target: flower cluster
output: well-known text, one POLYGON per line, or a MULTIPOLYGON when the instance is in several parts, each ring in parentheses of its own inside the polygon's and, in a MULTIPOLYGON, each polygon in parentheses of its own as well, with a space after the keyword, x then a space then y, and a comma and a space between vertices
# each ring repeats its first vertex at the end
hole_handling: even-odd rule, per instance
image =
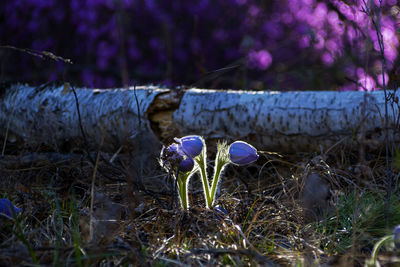
POLYGON ((168 169, 168 170, 172 170, 186 173, 192 171, 194 166, 194 162, 193 158, 197 156, 201 153, 203 146, 201 139, 196 136, 187 136, 182 138, 175 138, 176 143, 171 144, 167 147, 163 147, 160 157, 162 166, 168 169))
MULTIPOLYGON (((230 72, 224 74, 228 79, 221 87, 243 87, 243 81, 236 77, 247 75, 242 79, 253 81, 250 88, 262 84, 261 88, 290 89, 300 90, 337 88, 341 86, 345 90, 360 89, 356 82, 370 90, 381 85, 377 36, 370 19, 362 10, 364 1, 323 0, 289 0, 264 2, 245 0, 203 0, 147 1, 127 0, 121 1, 99 0, 73 0, 69 1, 41 0, 13 0, 0 2, 0 9, 5 14, 0 21, 0 35, 3 41, 2 45, 9 45, 41 51, 45 50, 73 60, 74 66, 67 68, 62 62, 54 64, 34 59, 28 55, 10 52, 14 63, 6 67, 2 76, 20 81, 40 82, 66 78, 86 86, 108 87, 121 85, 121 69, 126 68, 129 79, 142 83, 155 82, 178 84, 192 84, 208 72, 229 66, 230 72), (40 68, 41 72, 32 72, 33 68, 40 68), (366 57, 371 66, 365 66, 366 57)), ((397 0, 384 0, 382 4, 381 25, 387 64, 385 76, 389 78, 398 56, 399 40, 398 33, 399 5, 397 0)), ((375 6, 380 1, 365 1, 375 6)))
POLYGON ((160 163, 167 171, 171 173, 176 180, 182 207, 187 210, 189 206, 188 199, 188 193, 187 189, 190 178, 196 171, 194 168, 195 163, 193 158, 199 155, 203 148, 203 143, 202 139, 198 136, 187 136, 180 138, 174 138, 175 142, 167 147, 163 147, 160 156, 160 163))
POLYGON ((193 135, 174 139, 176 143, 171 144, 167 147, 163 147, 160 157, 160 164, 175 177, 181 202, 182 208, 186 210, 189 208, 187 187, 191 176, 199 170, 203 186, 204 196, 207 208, 211 208, 214 203, 216 191, 222 173, 227 164, 232 163, 239 165, 247 164, 256 161, 258 158, 257 150, 252 146, 242 141, 237 141, 233 143, 228 147, 225 142, 218 144, 218 149, 215 161, 214 172, 212 182, 210 187, 207 175, 207 163, 206 146, 203 138, 199 136, 193 135))

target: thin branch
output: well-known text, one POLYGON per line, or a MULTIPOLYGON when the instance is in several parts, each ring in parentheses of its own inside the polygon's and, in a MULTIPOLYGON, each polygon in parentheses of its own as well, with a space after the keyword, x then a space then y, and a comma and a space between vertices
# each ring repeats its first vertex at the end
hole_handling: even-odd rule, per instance
POLYGON ((138 117, 139 121, 139 129, 141 129, 141 116, 139 103, 136 92, 136 84, 134 84, 134 94, 137 106, 138 117))
POLYGON ((86 135, 83 128, 81 116, 80 112, 79 103, 76 91, 74 88, 74 86, 70 86, 70 88, 71 88, 75 98, 76 107, 77 109, 78 119, 79 125, 83 139, 84 142, 87 147, 88 142, 87 141, 86 135))
POLYGON ((72 64, 74 63, 69 59, 61 57, 56 55, 51 52, 45 51, 36 51, 31 49, 25 48, 20 48, 9 45, 3 45, 5 46, 0 46, 0 48, 5 49, 9 49, 17 51, 26 53, 33 56, 38 57, 42 59, 47 58, 51 59, 55 61, 61 61, 65 63, 72 64))
POLYGON ((385 75, 386 65, 384 51, 384 42, 382 33, 381 28, 381 18, 382 4, 382 0, 379 0, 379 5, 375 12, 368 6, 365 0, 363 0, 364 7, 363 11, 370 17, 375 29, 377 36, 379 47, 381 59, 382 85, 384 91, 385 103, 384 125, 385 131, 385 159, 387 183, 386 202, 386 208, 385 215, 386 227, 390 226, 389 225, 390 211, 390 204, 392 181, 392 174, 389 159, 390 154, 389 151, 389 128, 388 105, 389 99, 388 95, 387 88, 385 81, 385 75))
POLYGON ((94 198, 94 191, 96 174, 98 167, 101 152, 101 148, 103 144, 104 140, 104 136, 103 134, 102 140, 97 152, 96 161, 94 167, 92 179, 91 188, 91 194, 90 209, 90 213, 89 236, 90 236, 89 240, 92 240, 93 238, 93 220, 94 222, 93 216, 94 198))

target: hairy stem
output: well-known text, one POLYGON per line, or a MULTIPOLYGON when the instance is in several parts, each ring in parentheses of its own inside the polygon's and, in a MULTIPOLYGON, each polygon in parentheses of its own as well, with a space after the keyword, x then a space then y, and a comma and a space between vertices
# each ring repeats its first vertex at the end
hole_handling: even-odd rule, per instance
POLYGON ((199 166, 200 170, 200 174, 203 187, 204 196, 206 203, 206 207, 209 208, 211 207, 211 203, 212 201, 210 193, 210 189, 208 181, 207 172, 206 152, 206 150, 204 146, 202 153, 199 156, 195 158, 196 161, 199 166))
POLYGON ((216 191, 217 187, 220 177, 221 173, 223 169, 227 164, 226 162, 222 162, 217 160, 215 168, 215 171, 212 183, 211 196, 211 206, 213 205, 215 198, 216 191))
POLYGON ((178 190, 181 202, 181 205, 184 210, 188 210, 189 206, 188 201, 188 190, 187 192, 189 173, 179 173, 177 179, 178 190))

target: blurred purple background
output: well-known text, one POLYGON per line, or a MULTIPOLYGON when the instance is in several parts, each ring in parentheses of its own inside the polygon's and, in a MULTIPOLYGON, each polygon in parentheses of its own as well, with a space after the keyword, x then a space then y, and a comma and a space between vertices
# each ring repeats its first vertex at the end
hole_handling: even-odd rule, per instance
MULTIPOLYGON (((73 64, 40 58, 9 48, 0 48, 0 81, 38 84, 50 81, 68 81, 80 86, 107 88, 126 85, 153 83, 170 86, 183 85, 211 88, 225 88, 271 90, 374 90, 382 88, 382 74, 377 35, 370 18, 363 12, 364 0, 345 1, 331 0, 322 1, 312 0, 253 1, 247 0, 176 0, 172 1, 142 0, 11 0, 0 2, 0 45, 31 49, 35 51, 47 51, 72 60, 73 64)), ((384 0, 382 4, 381 29, 384 42, 386 64, 385 81, 390 88, 398 87, 400 78, 399 42, 400 8, 396 0, 384 0)), ((380 0, 366 1, 371 10, 376 11, 380 0)))

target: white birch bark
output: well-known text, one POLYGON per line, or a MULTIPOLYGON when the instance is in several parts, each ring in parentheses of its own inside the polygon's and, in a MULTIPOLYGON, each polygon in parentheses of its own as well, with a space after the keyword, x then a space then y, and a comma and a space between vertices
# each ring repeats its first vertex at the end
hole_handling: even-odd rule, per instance
MULTIPOLYGON (((21 140, 26 143, 45 144, 56 148, 68 141, 82 146, 82 136, 75 98, 71 87, 67 84, 63 86, 42 88, 23 85, 15 85, 5 89, 1 97, 0 93, 0 126, 3 132, 3 137, 8 128, 9 136, 8 141, 21 140)), ((76 90, 80 110, 81 122, 90 149, 97 149, 104 138, 103 149, 112 151, 133 139, 140 131, 148 135, 153 135, 149 122, 146 118, 146 112, 156 96, 169 90, 149 86, 147 87, 138 87, 135 94, 134 90, 117 89, 101 90, 81 88, 76 90), (140 105, 138 109, 136 99, 140 105)))
MULTIPOLYGON (((202 135, 209 139, 245 140, 252 144, 260 150, 281 151, 306 151, 329 147, 338 142, 345 144, 353 144, 357 142, 357 135, 363 127, 366 138, 376 145, 383 145, 384 111, 385 100, 383 91, 368 92, 335 92, 331 91, 293 92, 271 92, 225 91, 191 89, 186 91, 163 89, 151 86, 137 87, 136 94, 139 105, 139 113, 133 88, 101 90, 80 88, 76 89, 83 127, 90 147, 96 150, 104 137, 103 150, 114 151, 127 142, 135 143, 134 137, 140 132, 153 138, 157 136, 163 141, 169 141, 175 136, 194 134, 202 135)), ((82 138, 74 94, 67 86, 39 88, 23 85, 14 85, 0 93, 0 135, 4 136, 8 128, 8 142, 13 141, 13 137, 26 143, 43 143, 56 148, 72 140, 82 142, 82 138)), ((392 126, 398 122, 399 109, 396 103, 394 108, 389 108, 389 118, 392 126)), ((397 142, 400 135, 394 134, 397 142)), ((3 146, 4 137, 0 143, 3 146)))
MULTIPOLYGON (((215 138, 224 138, 230 140, 247 140, 259 149, 278 151, 306 151, 323 147, 328 148, 338 142, 347 143, 354 143, 361 127, 364 122, 365 134, 370 144, 382 144, 383 139, 385 100, 383 91, 363 92, 310 91, 302 92, 268 92, 222 91, 193 89, 186 92, 180 104, 179 109, 174 112, 174 120, 183 134, 197 134, 215 138), (362 109, 365 102, 365 113, 362 109)), ((389 117, 391 127, 398 120, 399 108, 397 104, 394 109, 389 108, 389 117)), ((398 142, 398 135, 394 135, 398 142)))

